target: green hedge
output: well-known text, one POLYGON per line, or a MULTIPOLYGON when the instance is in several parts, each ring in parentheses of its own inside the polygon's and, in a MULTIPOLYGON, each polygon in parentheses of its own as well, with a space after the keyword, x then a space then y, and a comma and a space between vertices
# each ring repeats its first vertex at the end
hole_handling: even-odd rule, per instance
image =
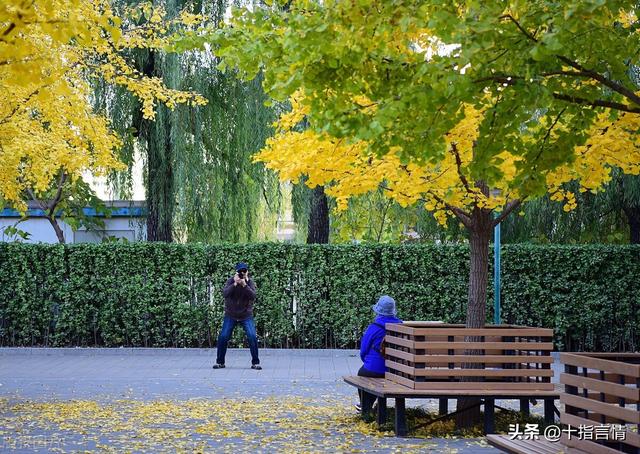
MULTIPOLYGON (((140 243, 122 244, 34 245, 0 243, 0 346, 52 345, 57 346, 214 346, 222 318, 221 286, 239 259, 249 262, 258 287, 256 322, 263 347, 339 348, 356 346, 362 331, 373 316, 370 307, 380 294, 387 293, 397 299, 400 316, 408 320, 440 319, 451 323, 464 321, 468 273, 468 249, 464 246, 405 245, 360 245, 336 246, 271 244, 219 245, 140 243)), ((503 247, 503 318, 505 322, 555 328, 557 348, 568 350, 637 350, 640 320, 640 246, 552 246, 510 245, 503 247)), ((492 319, 493 285, 489 284, 488 318, 492 319)), ((242 333, 238 331, 233 342, 242 343, 242 333)))

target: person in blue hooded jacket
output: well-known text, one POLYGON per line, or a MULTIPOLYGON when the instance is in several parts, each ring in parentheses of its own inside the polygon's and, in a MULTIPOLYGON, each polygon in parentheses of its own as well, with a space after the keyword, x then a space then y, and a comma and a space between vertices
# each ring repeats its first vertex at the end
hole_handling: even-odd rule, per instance
MULTIPOLYGON (((371 307, 376 315, 373 322, 367 327, 361 340, 360 355, 363 365, 358 372, 359 376, 379 378, 384 378, 386 369, 384 359, 381 353, 381 345, 385 336, 385 323, 402 323, 402 321, 396 317, 396 305, 394 299, 389 296, 385 295, 380 297, 376 304, 371 307)), ((359 390, 360 404, 355 407, 364 414, 368 414, 372 409, 376 399, 375 395, 359 390)))

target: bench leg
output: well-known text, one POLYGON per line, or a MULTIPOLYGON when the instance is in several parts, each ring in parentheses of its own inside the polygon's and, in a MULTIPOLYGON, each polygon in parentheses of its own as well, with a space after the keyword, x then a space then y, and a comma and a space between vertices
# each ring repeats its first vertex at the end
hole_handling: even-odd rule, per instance
POLYGON ((554 403, 554 399, 544 399, 544 420, 546 424, 553 424, 555 420, 554 410, 555 408, 554 403))
POLYGON ((448 414, 448 399, 444 398, 440 398, 439 401, 439 415, 444 415, 448 414))
POLYGON ((387 399, 382 397, 378 397, 377 401, 378 405, 377 416, 377 422, 378 426, 380 426, 386 422, 387 406, 387 399))
POLYGON ((359 390, 361 406, 361 415, 363 419, 367 419, 370 415, 372 411, 373 406, 376 401, 376 396, 363 390, 359 390))
POLYGON ((520 399, 520 412, 524 414, 525 416, 529 416, 530 414, 530 409, 529 405, 530 401, 527 397, 526 399, 520 399))
POLYGON ((484 430, 485 434, 491 434, 495 432, 495 404, 494 399, 486 398, 484 401, 484 430))
POLYGON ((407 425, 405 409, 405 398, 395 398, 395 434, 397 437, 402 436, 406 436, 408 431, 407 429, 407 425))

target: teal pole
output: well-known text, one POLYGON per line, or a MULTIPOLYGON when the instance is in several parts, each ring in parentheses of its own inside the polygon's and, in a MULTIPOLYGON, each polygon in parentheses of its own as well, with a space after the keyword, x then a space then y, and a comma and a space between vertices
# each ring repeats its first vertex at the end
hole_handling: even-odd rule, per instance
POLYGON ((494 323, 498 326, 501 322, 501 302, 500 297, 501 281, 500 283, 501 265, 500 248, 501 244, 500 229, 500 222, 494 228, 494 323))

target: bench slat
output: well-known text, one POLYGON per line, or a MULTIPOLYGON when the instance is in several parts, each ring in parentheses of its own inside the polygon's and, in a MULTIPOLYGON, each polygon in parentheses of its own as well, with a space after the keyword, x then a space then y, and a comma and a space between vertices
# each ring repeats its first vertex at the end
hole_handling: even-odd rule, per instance
POLYGON ((554 387, 552 383, 528 383, 524 382, 520 383, 488 382, 416 382, 415 389, 449 389, 453 390, 472 389, 497 391, 504 390, 528 390, 553 391, 554 387))
POLYGON ((416 368, 411 366, 407 366, 396 362, 387 360, 384 364, 390 368, 401 371, 414 376, 421 377, 552 377, 554 372, 550 369, 466 369, 458 368, 454 369, 440 368, 416 368))
POLYGON ((578 449, 584 452, 591 454, 621 454, 618 450, 609 448, 600 444, 593 442, 585 440, 580 440, 574 436, 569 440, 564 434, 561 439, 561 443, 573 449, 578 449))
POLYGON ((549 351, 553 350, 553 342, 439 342, 415 341, 387 335, 384 342, 416 349, 466 350, 485 350, 489 349, 502 350, 516 350, 539 351, 549 351))
POLYGON ((553 329, 541 328, 466 328, 461 325, 450 327, 443 325, 434 323, 421 326, 410 326, 417 322, 405 322, 404 324, 390 323, 385 325, 387 332, 396 332, 406 334, 412 334, 418 336, 498 336, 537 337, 553 337, 553 329))
POLYGON ((616 418, 635 424, 640 424, 640 412, 633 410, 617 406, 574 395, 562 393, 559 400, 566 405, 600 413, 601 414, 616 418))
POLYGON ((511 440, 508 435, 498 435, 492 434, 487 436, 487 441, 492 445, 513 454, 560 454, 567 453, 567 448, 556 442, 552 442, 545 440, 511 440))
POLYGON ((576 375, 561 373, 560 378, 560 383, 571 386, 575 386, 579 388, 602 392, 606 394, 624 398, 636 402, 640 401, 640 389, 606 381, 576 375))
MULTIPOLYGON (((599 425, 600 423, 592 420, 583 418, 578 416, 569 414, 562 412, 560 416, 560 422, 566 424, 576 427, 583 425, 589 426, 592 425, 599 425)), ((625 433, 625 440, 621 442, 635 447, 640 447, 640 435, 631 431, 627 429, 625 433)))
POLYGON ((455 382, 443 381, 415 382, 411 380, 392 373, 388 371, 385 375, 386 379, 397 382, 403 386, 417 390, 454 390, 457 392, 463 390, 498 391, 504 390, 505 391, 554 391, 554 387, 553 383, 519 382, 455 382))
POLYGON ((553 364, 554 358, 550 356, 518 355, 450 355, 446 354, 438 355, 416 355, 389 347, 385 349, 385 354, 391 356, 406 360, 425 363, 427 364, 434 363, 479 363, 494 364, 506 363, 553 364))
MULTIPOLYGON (((344 376, 343 380, 349 384, 361 389, 371 392, 377 395, 382 393, 385 397, 399 395, 414 398, 422 397, 427 398, 431 396, 435 398, 442 396, 467 396, 490 397, 503 396, 507 398, 531 397, 546 398, 558 398, 559 392, 551 390, 544 391, 532 389, 511 390, 499 389, 452 389, 448 387, 444 389, 426 389, 422 390, 410 388, 394 382, 392 380, 380 378, 371 378, 355 376, 344 376)), ((434 383, 437 385, 442 383, 434 383)))
POLYGON ((587 354, 560 353, 560 359, 563 364, 580 367, 586 367, 591 369, 595 369, 611 373, 624 375, 635 378, 640 378, 640 365, 631 364, 623 362, 615 361, 608 359, 594 357, 587 354))

